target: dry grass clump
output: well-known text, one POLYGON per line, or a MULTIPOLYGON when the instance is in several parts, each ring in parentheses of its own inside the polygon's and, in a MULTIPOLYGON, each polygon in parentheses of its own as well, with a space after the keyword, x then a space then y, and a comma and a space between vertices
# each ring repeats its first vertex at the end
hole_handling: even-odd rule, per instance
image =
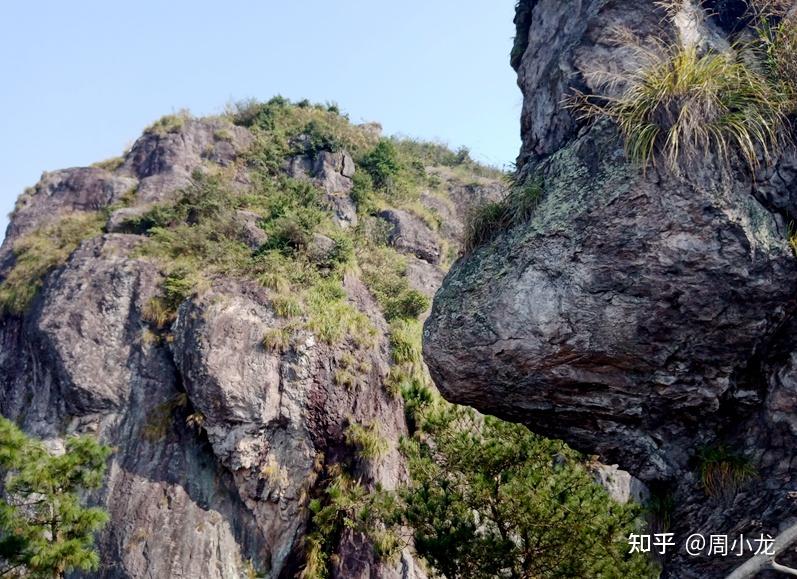
POLYGON ((701 482, 705 491, 709 496, 731 501, 736 493, 757 476, 757 471, 749 459, 733 452, 725 446, 720 446, 715 448, 703 449, 698 457, 700 461, 700 474, 701 482))
POLYGON ((503 200, 496 202, 490 202, 473 209, 468 216, 466 223, 463 250, 467 253, 495 238, 497 234, 527 221, 532 215, 542 198, 543 190, 541 183, 536 180, 531 180, 525 184, 514 186, 503 200))
POLYGON ((768 15, 764 13, 758 15, 756 28, 759 40, 759 51, 770 80, 785 97, 788 103, 788 112, 793 115, 797 108, 797 13, 783 17, 768 15))
POLYGON ((786 96, 749 62, 749 52, 740 47, 727 53, 710 52, 700 53, 696 47, 663 46, 643 52, 647 65, 618 79, 627 88, 618 96, 578 94, 569 104, 585 118, 607 118, 616 123, 624 137, 627 154, 645 167, 660 161, 676 174, 716 157, 726 168, 734 158, 740 158, 751 168, 757 167, 761 160, 769 161, 778 150, 788 107, 786 96))
POLYGON ((67 215, 55 222, 27 233, 14 242, 13 249, 15 256, 14 265, 0 285, 0 313, 22 314, 26 311, 41 288, 47 274, 64 263, 81 242, 101 234, 105 216, 101 211, 96 213, 76 213, 67 215))

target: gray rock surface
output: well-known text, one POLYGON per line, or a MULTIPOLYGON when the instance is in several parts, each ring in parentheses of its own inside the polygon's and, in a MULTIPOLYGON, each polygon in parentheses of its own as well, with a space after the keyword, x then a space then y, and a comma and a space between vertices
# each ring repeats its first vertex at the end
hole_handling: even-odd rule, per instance
MULTIPOLYGON (((609 125, 581 126, 560 103, 571 87, 591 91, 604 73, 634 66, 634 51, 611 37, 613 28, 624 27, 640 39, 682 37, 693 33, 709 35, 702 40, 718 46, 719 25, 709 20, 667 29, 658 3, 588 2, 574 4, 526 0, 528 45, 518 64, 519 84, 524 93, 520 174, 542 176, 545 196, 530 221, 502 233, 455 264, 438 293, 424 330, 424 357, 439 388, 448 399, 528 425, 532 430, 561 439, 609 464, 615 463, 649 485, 657 500, 672 503, 672 530, 681 541, 693 533, 739 535, 776 534, 797 516, 797 476, 793 454, 796 437, 794 351, 797 260, 787 242, 788 224, 794 211, 793 151, 786 151, 779 162, 754 180, 740 172, 725 180, 709 164, 681 179, 650 169, 646 174, 625 159, 620 138, 609 125), (727 497, 710 496, 700 481, 700 451, 722 446, 750 462, 758 477, 727 497)), ((664 560, 664 578, 709 579, 723 577, 742 560, 688 556, 681 550, 664 560)), ((715 6, 719 23, 724 8, 715 6)))
POLYGON ((642 505, 646 504, 650 498, 650 493, 646 486, 640 481, 625 471, 619 469, 617 465, 606 465, 598 464, 593 467, 592 473, 595 480, 605 488, 613 499, 621 504, 627 504, 631 502, 642 505))
POLYGON ((260 248, 267 241, 268 236, 258 224, 261 218, 258 214, 249 211, 239 210, 236 213, 236 217, 235 221, 241 232, 240 236, 243 242, 253 250, 260 248))
POLYGON ((18 199, 8 233, 8 237, 15 237, 42 225, 64 213, 73 212, 94 211, 105 208, 119 201, 127 194, 134 193, 138 182, 135 178, 112 174, 106 170, 92 167, 66 169, 44 173, 38 184, 30 189, 18 199))
POLYGON ((357 217, 356 206, 349 195, 353 186, 352 178, 355 171, 355 165, 350 155, 344 151, 333 152, 321 151, 313 155, 302 155, 291 158, 288 162, 286 168, 289 175, 294 178, 311 180, 325 191, 324 199, 333 211, 335 222, 342 227, 352 227, 357 225, 357 217))
POLYGON ((118 172, 134 176, 140 180, 137 192, 138 200, 145 203, 165 200, 172 193, 190 184, 192 173, 208 162, 227 167, 242 153, 246 151, 252 142, 251 134, 247 130, 221 118, 197 119, 186 117, 168 132, 154 130, 146 133, 135 142, 118 172))
POLYGON ((398 209, 388 209, 378 213, 378 216, 390 224, 390 229, 388 233, 388 243, 401 252, 413 255, 432 264, 437 264, 440 259, 440 247, 436 236, 420 218, 406 211, 398 209))
MULTIPOLYGON (((21 200, 0 254, 11 255, 10 248, 19 235, 67 213, 102 209, 122 200, 133 205, 111 212, 104 235, 83 242, 63 265, 50 273, 29 312, 22 316, 0 316, 0 412, 57 448, 72 433, 94 433, 114 449, 105 486, 90 499, 108 509, 111 521, 97 539, 103 566, 92 577, 244 579, 257 572, 273 578, 295 576, 302 566, 309 499, 321 493, 319 477, 326 465, 351 461, 361 484, 392 489, 407 475, 397 442, 406 432, 402 402, 384 386, 389 369, 388 326, 372 296, 359 279, 348 274, 343 285, 349 299, 378 329, 375 347, 361 348, 350 344, 326 345, 305 331, 294 330, 291 347, 279 352, 263 348, 264 333, 286 322, 273 314, 271 298, 264 289, 240 281, 217 279, 181 305, 173 326, 161 330, 148 321, 148 305, 162 290, 163 274, 152 259, 137 256, 143 237, 125 230, 123 223, 175 194, 195 169, 232 170, 251 137, 221 120, 188 119, 164 133, 150 132, 141 137, 115 173, 93 168, 50 173, 21 200), (359 461, 345 439, 345 429, 352 423, 377 424, 390 449, 379 461, 359 461), (334 376, 344 356, 358 360, 354 384, 342 386, 334 376), (127 195, 139 183, 137 197, 127 195)), ((396 561, 377 561, 367 538, 348 530, 334 549, 335 577, 423 579, 427 576, 408 547, 396 561)), ((254 250, 266 241, 255 214, 240 210, 235 216, 241 240, 254 250)), ((333 166, 344 184, 354 173, 350 157, 321 153, 322 174, 333 166)), ((335 241, 319 234, 312 242, 319 259, 329 259, 335 241)), ((0 282, 13 264, 13 257, 0 264, 0 282)), ((330 196, 348 199, 335 189, 330 196)))

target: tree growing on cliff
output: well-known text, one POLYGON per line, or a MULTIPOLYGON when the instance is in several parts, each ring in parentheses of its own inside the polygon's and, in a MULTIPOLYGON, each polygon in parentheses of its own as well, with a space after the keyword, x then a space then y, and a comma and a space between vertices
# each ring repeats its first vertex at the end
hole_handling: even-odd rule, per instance
POLYGON ((654 577, 658 574, 647 557, 628 554, 627 537, 638 528, 638 508, 613 502, 579 462, 577 454, 560 442, 538 437, 523 426, 480 415, 466 407, 448 404, 426 387, 404 392, 416 431, 413 437, 405 441, 402 449, 408 458, 412 483, 403 493, 405 521, 413 530, 416 550, 449 579, 506 577, 515 579, 585 577, 654 577))
POLYGON ((107 521, 107 515, 102 509, 84 507, 82 496, 85 491, 98 488, 102 484, 110 449, 88 436, 74 436, 67 439, 65 453, 58 455, 50 453, 40 441, 27 436, 9 420, 0 417, 0 484, 3 488, 0 504, 0 576, 43 577, 61 578, 68 571, 75 569, 92 570, 97 568, 100 559, 94 549, 94 535, 107 521))

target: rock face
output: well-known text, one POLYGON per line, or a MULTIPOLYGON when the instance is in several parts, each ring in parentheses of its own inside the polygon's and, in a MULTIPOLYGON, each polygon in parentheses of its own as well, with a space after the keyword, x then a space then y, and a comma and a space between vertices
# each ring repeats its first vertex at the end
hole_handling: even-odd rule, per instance
POLYGON ((436 238, 425 224, 417 217, 412 215, 406 211, 398 209, 392 209, 379 212, 379 217, 387 221, 390 226, 387 241, 401 252, 413 255, 431 264, 437 264, 440 259, 440 248, 436 238))
MULTIPOLYGON (((581 126, 561 102, 572 87, 589 92, 600 73, 634 67, 634 51, 609 37, 620 25, 642 39, 704 34, 716 45, 722 20, 695 23, 681 17, 670 29, 658 3, 585 2, 574 5, 546 0, 520 2, 518 24, 528 42, 516 65, 524 98, 520 174, 541 176, 545 195, 530 221, 504 232, 455 264, 437 295, 424 331, 424 356, 437 385, 447 399, 519 422, 629 471, 673 503, 671 530, 681 542, 692 533, 740 535, 776 534, 797 517, 794 449, 794 315, 797 302, 797 259, 786 241, 794 200, 792 152, 756 182, 739 174, 728 182, 709 167, 682 179, 650 169, 646 174, 625 159, 620 138, 609 125, 581 126), (728 499, 709 496, 700 483, 701 450, 715 447, 729 448, 750 462, 759 478, 728 499)), ((682 547, 663 561, 666 578, 722 578, 740 560, 687 556, 682 547)))
POLYGON ((356 207, 349 195, 353 186, 352 178, 355 171, 355 165, 350 155, 343 151, 335 152, 321 151, 314 155, 302 155, 291 158, 287 164, 287 173, 294 178, 312 180, 325 191, 325 200, 335 213, 335 218, 338 225, 345 227, 357 226, 357 218, 356 207))
MULTIPOLYGON (((217 277, 178 307, 175 320, 164 328, 152 321, 150 306, 163 289, 164 275, 156 261, 139 255, 146 237, 132 232, 126 221, 143 216, 156 203, 173 200, 200 171, 226 175, 244 188, 248 176, 243 156, 253 139, 249 131, 224 119, 176 118, 156 124, 137 141, 115 169, 80 168, 48 173, 19 200, 0 254, 0 283, 15 264, 14 244, 24 235, 62 217, 85 212, 107 212, 106 233, 81 243, 66 262, 45 276, 41 291, 24 315, 0 314, 0 413, 58 447, 67 434, 93 433, 115 448, 105 486, 91 500, 108 508, 111 522, 97 539, 103 565, 94 578, 200 578, 295 577, 304 564, 310 498, 320 495, 324 465, 354 462, 359 483, 391 489, 407 476, 397 443, 406 432, 403 402, 386 388, 391 361, 387 337, 388 326, 371 294, 354 274, 347 274, 342 285, 346 300, 369 319, 376 332, 375 345, 325 344, 307 330, 290 330, 292 345, 283 349, 266 349, 262 338, 269 330, 285 328, 267 291, 253 282, 217 277), (377 426, 389 449, 379 460, 358 462, 344 432, 352 423, 377 426), (343 361, 357 364, 357 372, 342 384, 337 372, 343 361)), ((427 576, 407 547, 396 561, 379 561, 365 536, 347 528, 334 545, 333 576, 348 579, 423 579, 427 576)), ((349 196, 355 167, 349 154, 320 151, 313 159, 294 159, 285 173, 312 180, 322 198, 340 200, 340 227, 356 223, 356 208, 349 196)), ((245 250, 255 253, 267 240, 257 213, 236 209, 230 222, 245 250)), ((416 273, 409 278, 431 296, 437 288, 444 272, 436 265, 411 257, 416 273)), ((334 260, 338 244, 330 237, 316 233, 307 252, 320 269, 334 260)), ((423 235, 434 238, 430 228, 419 222, 423 235)))

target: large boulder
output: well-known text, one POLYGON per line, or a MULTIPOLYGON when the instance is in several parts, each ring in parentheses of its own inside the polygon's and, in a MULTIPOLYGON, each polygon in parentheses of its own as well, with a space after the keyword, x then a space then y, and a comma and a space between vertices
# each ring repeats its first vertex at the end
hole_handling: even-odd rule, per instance
POLYGON ((625 163, 614 133, 598 127, 552 158, 545 170, 546 197, 530 222, 505 233, 461 260, 447 277, 426 327, 426 359, 441 391, 453 400, 526 423, 551 436, 564 437, 579 448, 595 451, 649 480, 672 477, 699 446, 711 442, 721 406, 731 400, 746 404, 758 399, 736 376, 792 313, 797 262, 776 219, 745 190, 714 191, 643 173, 625 163))
MULTIPOLYGON (((642 43, 677 40, 702 46, 728 47, 723 30, 738 25, 728 13, 736 3, 713 3, 714 18, 686 2, 670 27, 661 3, 587 2, 572 5, 546 0, 523 0, 518 4, 519 41, 515 61, 524 98, 519 176, 543 181, 543 198, 530 219, 504 231, 456 262, 438 293, 424 330, 424 357, 441 392, 450 400, 526 424, 537 432, 561 439, 609 464, 615 463, 650 485, 655 505, 672 505, 665 517, 680 542, 693 533, 756 536, 763 532, 775 536, 796 519, 793 449, 795 442, 795 308, 797 304, 797 261, 787 239, 795 205, 793 149, 754 178, 742 168, 728 172, 710 162, 679 177, 651 166, 646 172, 626 159, 619 134, 608 124, 585 125, 562 102, 573 88, 589 93, 617 72, 639 69, 639 46, 621 42, 618 30, 642 43), (712 492, 700 477, 712 450, 726 454, 729 464, 746 465, 721 493, 712 492)), ((743 558, 689 557, 681 548, 664 559, 664 577, 691 579, 724 577, 743 558)))

